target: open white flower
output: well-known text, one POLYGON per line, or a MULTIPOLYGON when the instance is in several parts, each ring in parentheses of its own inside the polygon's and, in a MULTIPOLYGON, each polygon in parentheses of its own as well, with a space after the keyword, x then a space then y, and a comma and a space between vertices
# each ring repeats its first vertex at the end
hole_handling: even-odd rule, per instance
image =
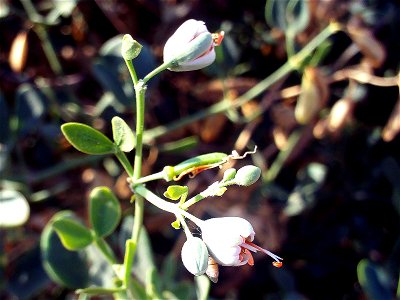
MULTIPOLYGON (((214 37, 208 30, 204 22, 191 19, 183 23, 167 41, 164 47, 163 56, 165 63, 172 62, 172 66, 168 70, 175 71, 188 71, 201 69, 213 63, 215 59, 214 42, 214 37)), ((219 36, 218 36, 218 43, 223 39, 219 36)))
POLYGON ((222 218, 214 218, 203 221, 200 225, 203 240, 206 244, 210 254, 220 265, 227 266, 240 266, 245 264, 254 265, 254 260, 251 253, 261 251, 273 258, 275 260, 273 264, 276 267, 282 267, 282 258, 265 249, 262 248, 251 242, 254 240, 255 233, 251 224, 245 219, 238 217, 224 217, 222 218))

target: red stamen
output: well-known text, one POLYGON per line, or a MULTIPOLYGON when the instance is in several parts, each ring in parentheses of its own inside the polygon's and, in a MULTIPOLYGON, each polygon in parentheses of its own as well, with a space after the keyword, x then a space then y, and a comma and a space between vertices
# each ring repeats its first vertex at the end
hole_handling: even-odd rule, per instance
POLYGON ((245 243, 254 248, 258 250, 263 252, 268 255, 274 259, 276 263, 277 263, 281 262, 278 260, 282 260, 282 258, 267 250, 251 242, 247 241, 245 241, 245 243))

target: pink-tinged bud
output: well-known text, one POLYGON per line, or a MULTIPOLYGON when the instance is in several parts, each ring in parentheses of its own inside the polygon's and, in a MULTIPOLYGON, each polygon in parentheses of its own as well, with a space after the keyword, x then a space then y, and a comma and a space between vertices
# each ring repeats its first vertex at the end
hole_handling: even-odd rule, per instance
POLYGON ((214 62, 216 56, 214 48, 215 43, 221 43, 223 35, 218 33, 219 37, 217 42, 214 36, 210 33, 203 21, 199 21, 191 19, 183 23, 167 41, 164 47, 164 63, 172 63, 168 70, 175 71, 188 71, 197 70, 205 67, 214 62))
POLYGON ((251 242, 254 240, 255 233, 251 224, 245 219, 238 217, 224 217, 222 218, 213 218, 205 221, 200 225, 203 240, 207 246, 209 253, 218 264, 226 266, 238 266, 246 264, 254 265, 254 260, 251 253, 261 251, 273 258, 275 260, 273 265, 280 268, 282 265, 280 257, 267 250, 260 247, 251 242))

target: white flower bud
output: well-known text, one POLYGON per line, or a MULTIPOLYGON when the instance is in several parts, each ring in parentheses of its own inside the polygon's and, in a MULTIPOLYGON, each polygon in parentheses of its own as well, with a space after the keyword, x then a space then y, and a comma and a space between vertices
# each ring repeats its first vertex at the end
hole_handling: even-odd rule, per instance
POLYGON ((173 62, 169 70, 174 71, 186 71, 197 70, 205 67, 214 62, 216 55, 214 49, 214 44, 212 34, 207 29, 204 22, 191 19, 182 24, 176 31, 167 41, 164 47, 164 63, 173 62))
POLYGON ((203 240, 197 237, 189 237, 182 247, 181 255, 182 261, 187 270, 194 275, 197 276, 204 274, 206 272, 208 265, 208 250, 206 245, 203 240))

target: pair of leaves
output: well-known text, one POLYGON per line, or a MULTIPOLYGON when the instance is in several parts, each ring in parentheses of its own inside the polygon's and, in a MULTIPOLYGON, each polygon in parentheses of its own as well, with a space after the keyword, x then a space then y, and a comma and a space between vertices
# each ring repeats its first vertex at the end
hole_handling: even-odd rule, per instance
MULTIPOLYGON (((101 255, 99 250, 92 244, 85 248, 72 251, 67 250, 60 237, 60 234, 55 230, 54 222, 60 222, 58 226, 61 224, 60 220, 68 220, 63 224, 67 224, 68 229, 63 231, 71 234, 73 230, 82 236, 87 236, 88 230, 80 221, 72 211, 63 211, 54 215, 51 221, 47 224, 42 232, 40 246, 43 265, 49 277, 55 282, 59 284, 73 289, 87 287, 96 284, 107 284, 111 282, 114 275, 113 271, 107 263, 106 259, 101 255)), ((85 241, 77 242, 72 242, 69 240, 70 245, 83 245, 85 241)), ((87 238, 86 242, 91 239, 87 238)), ((66 235, 63 239, 66 240, 66 235)))
POLYGON ((135 138, 133 132, 123 119, 115 116, 112 120, 112 125, 114 144, 109 138, 99 131, 90 126, 80 123, 71 122, 62 125, 61 130, 68 141, 78 150, 84 153, 98 155, 115 153, 117 151, 129 152, 135 147, 135 138))
POLYGON ((104 238, 112 233, 120 222, 121 214, 121 208, 118 201, 110 189, 106 187, 97 187, 90 193, 89 214, 90 223, 93 229, 93 231, 88 228, 75 219, 70 217, 69 215, 62 215, 52 219, 52 226, 59 236, 62 243, 68 250, 77 250, 85 248, 99 238, 104 238))

